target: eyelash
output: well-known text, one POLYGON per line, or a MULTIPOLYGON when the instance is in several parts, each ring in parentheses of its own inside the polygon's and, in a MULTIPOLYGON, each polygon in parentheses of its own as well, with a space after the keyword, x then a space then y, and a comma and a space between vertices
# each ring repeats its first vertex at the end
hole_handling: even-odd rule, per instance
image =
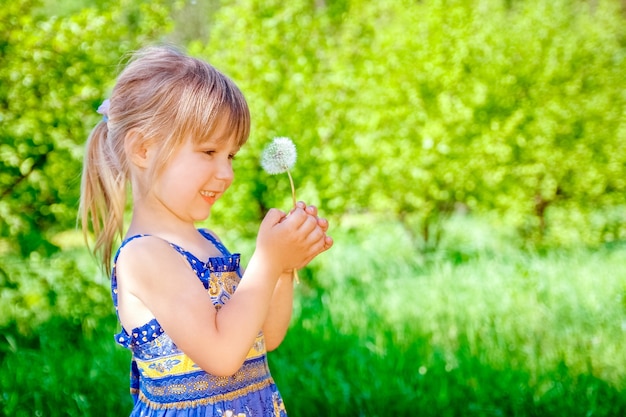
MULTIPOLYGON (((212 150, 208 150, 210 151, 205 151, 204 153, 210 156, 212 156, 218 151, 212 150)), ((236 159, 236 155, 234 154, 229 154, 228 158, 231 160, 235 160, 236 159)))

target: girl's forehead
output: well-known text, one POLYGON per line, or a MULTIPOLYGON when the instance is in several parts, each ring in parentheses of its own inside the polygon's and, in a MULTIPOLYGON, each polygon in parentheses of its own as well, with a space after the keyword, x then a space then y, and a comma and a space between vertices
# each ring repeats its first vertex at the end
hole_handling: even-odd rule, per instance
POLYGON ((235 136, 236 132, 232 129, 232 125, 227 117, 221 117, 216 120, 214 125, 209 135, 209 140, 213 140, 217 142, 235 141, 235 136))
POLYGON ((227 107, 222 107, 216 111, 214 115, 209 118, 187 120, 186 126, 181 133, 188 138, 190 137, 196 145, 219 144, 225 144, 237 150, 247 141, 248 131, 247 119, 239 117, 238 113, 227 107))
POLYGON ((226 109, 221 109, 215 116, 211 118, 213 120, 206 120, 198 124, 201 125, 205 125, 201 127, 204 131, 206 139, 227 140, 236 134, 236 121, 232 119, 231 113, 226 109))
POLYGON ((201 135, 191 134, 186 138, 196 146, 211 146, 232 149, 238 151, 241 147, 234 131, 226 129, 224 130, 214 129, 201 135))

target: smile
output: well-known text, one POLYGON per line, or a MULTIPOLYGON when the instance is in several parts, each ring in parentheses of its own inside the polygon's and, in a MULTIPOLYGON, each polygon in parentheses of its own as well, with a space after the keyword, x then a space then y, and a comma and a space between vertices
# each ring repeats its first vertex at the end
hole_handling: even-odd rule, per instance
POLYGON ((201 191, 200 194, 205 197, 213 198, 217 196, 216 192, 208 191, 201 191))

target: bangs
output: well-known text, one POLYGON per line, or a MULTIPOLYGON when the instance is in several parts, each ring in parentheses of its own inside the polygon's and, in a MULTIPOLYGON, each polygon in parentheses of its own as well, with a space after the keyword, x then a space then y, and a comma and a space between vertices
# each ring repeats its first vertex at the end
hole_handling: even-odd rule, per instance
POLYGON ((179 128, 180 137, 191 137, 194 143, 200 143, 210 140, 234 140, 237 147, 243 146, 249 137, 250 129, 250 115, 247 103, 243 95, 233 82, 210 66, 212 78, 198 77, 197 82, 185 89, 178 102, 179 110, 174 122, 179 128), (219 125, 226 126, 228 133, 227 137, 219 138, 214 137, 219 125))
POLYGON ((250 128, 250 119, 247 111, 242 114, 229 106, 222 106, 209 116, 200 114, 190 117, 192 119, 197 117, 196 121, 190 121, 187 131, 181 132, 183 137, 191 137, 194 144, 200 144, 209 141, 233 141, 237 148, 241 148, 246 143, 249 136, 250 128), (226 126, 228 134, 218 137, 218 127, 226 126))

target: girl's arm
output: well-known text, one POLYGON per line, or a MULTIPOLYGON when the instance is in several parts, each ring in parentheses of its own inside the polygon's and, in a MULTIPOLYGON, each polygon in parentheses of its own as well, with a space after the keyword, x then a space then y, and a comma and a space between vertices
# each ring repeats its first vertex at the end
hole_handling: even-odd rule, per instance
POLYGON ((276 211, 270 211, 261 225, 256 248, 237 290, 229 301, 217 312, 204 288, 185 259, 166 242, 156 237, 147 237, 130 242, 121 253, 116 266, 118 281, 120 318, 128 332, 147 318, 145 314, 152 314, 178 347, 198 365, 207 372, 220 376, 232 375, 241 367, 256 336, 265 323, 278 279, 282 271, 306 264, 318 254, 328 249, 325 234, 314 218, 299 208, 286 217, 276 211), (138 309, 144 316, 133 315, 138 309))
POLYGON ((273 293, 268 314, 262 329, 265 337, 265 341, 267 352, 276 349, 282 342, 288 329, 292 315, 294 286, 293 277, 293 273, 291 272, 283 272, 279 278, 273 293))
MULTIPOLYGON (((276 349, 282 342, 288 330, 292 315, 294 286, 292 271, 284 271, 279 278, 273 294, 268 315, 263 326, 263 332, 265 337, 266 349, 269 351, 276 349)), ((314 206, 305 207, 308 214, 316 218, 318 226, 326 233, 328 229, 329 225, 327 220, 318 217, 318 209, 314 206)), ((325 239, 329 249, 332 244, 332 239, 326 235, 325 239)), ((301 201, 300 204, 305 205, 301 201)))

